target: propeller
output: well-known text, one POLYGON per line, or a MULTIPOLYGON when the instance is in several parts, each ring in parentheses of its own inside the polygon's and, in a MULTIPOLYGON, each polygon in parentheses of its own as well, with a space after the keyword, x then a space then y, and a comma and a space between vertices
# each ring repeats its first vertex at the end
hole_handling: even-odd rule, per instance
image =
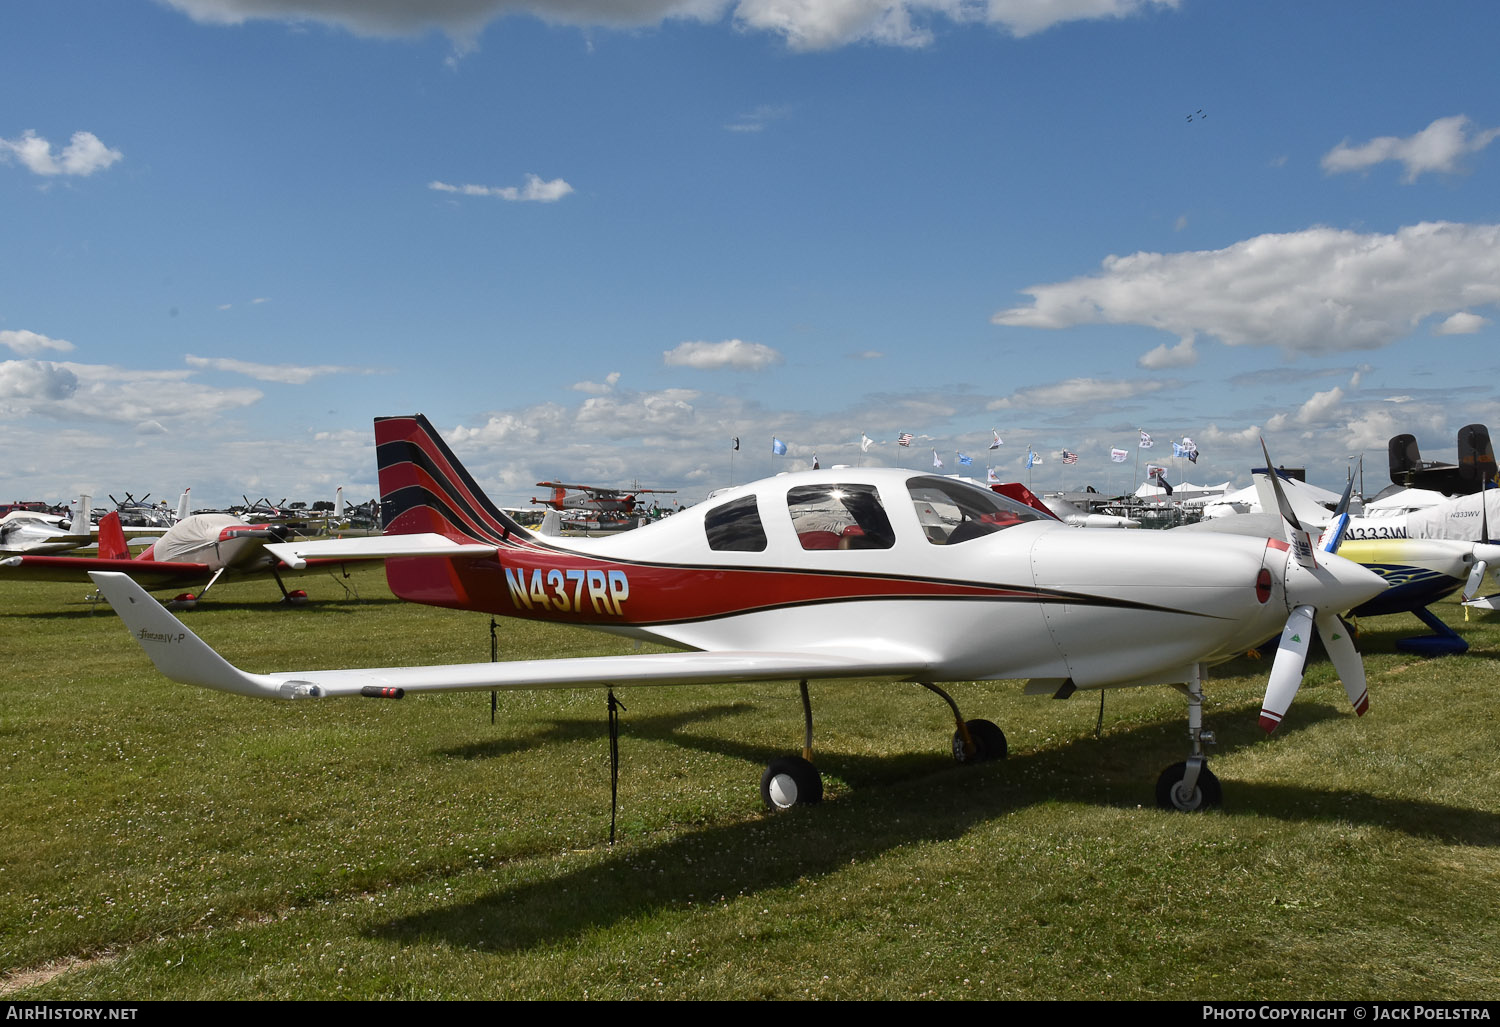
POLYGON ((1487 490, 1482 490, 1479 494, 1481 505, 1481 542, 1474 546, 1475 561, 1460 597, 1465 604, 1474 600, 1482 585, 1483 580, 1490 564, 1500 558, 1500 547, 1493 544, 1488 530, 1487 513, 1487 490))
POLYGON ((1384 581, 1372 572, 1335 554, 1347 523, 1347 506, 1352 478, 1340 503, 1339 516, 1324 534, 1317 549, 1325 554, 1320 566, 1309 533, 1301 524, 1285 496, 1262 439, 1263 452, 1283 522, 1289 554, 1285 572, 1285 592, 1291 612, 1278 645, 1260 717, 1260 726, 1269 734, 1280 724, 1302 682, 1306 657, 1314 630, 1322 641, 1357 714, 1363 715, 1369 706, 1363 665, 1348 630, 1337 615, 1370 599, 1386 587, 1384 581))
MULTIPOLYGON (((1334 511, 1334 517, 1325 528, 1318 541, 1318 550, 1329 553, 1336 553, 1350 524, 1349 508, 1355 476, 1351 473, 1341 498, 1334 511)), ((1362 456, 1359 464, 1362 471, 1362 456)))

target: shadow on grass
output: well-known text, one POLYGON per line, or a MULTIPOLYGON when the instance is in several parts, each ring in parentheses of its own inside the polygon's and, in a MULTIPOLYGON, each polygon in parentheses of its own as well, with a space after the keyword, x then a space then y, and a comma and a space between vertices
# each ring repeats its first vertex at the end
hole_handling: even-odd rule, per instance
MULTIPOLYGON (((322 614, 353 614, 372 607, 402 606, 403 601, 392 597, 309 599, 306 603, 286 604, 274 590, 263 601, 220 601, 210 596, 193 610, 172 610, 174 615, 180 615, 191 628, 195 621, 217 612, 232 612, 280 610, 322 614)), ((44 611, 0 612, 0 622, 10 619, 29 620, 85 620, 94 616, 115 616, 107 601, 91 601, 81 598, 76 601, 69 600, 66 608, 44 611)), ((155 596, 159 601, 168 602, 171 596, 155 596)), ((88 587, 80 585, 80 590, 86 592, 88 587)))
MULTIPOLYGON (((506 885, 477 900, 396 919, 370 933, 405 944, 434 940, 462 948, 510 952, 563 941, 667 908, 707 907, 727 898, 785 887, 911 844, 951 841, 982 823, 1038 805, 1059 802, 1130 809, 1151 803, 1154 777, 1143 781, 1142 768, 1181 760, 1185 750, 1180 723, 1163 723, 1115 729, 1100 740, 1085 737, 996 763, 959 767, 936 754, 886 758, 823 755, 819 767, 841 776, 851 787, 835 800, 773 816, 675 835, 659 844, 622 846, 588 867, 506 885), (907 777, 889 781, 901 769, 907 777)), ((1230 783, 1228 808, 1215 816, 1275 818, 1290 822, 1361 823, 1453 844, 1500 847, 1500 815, 1442 804, 1306 786, 1230 783)), ((735 706, 705 711, 702 718, 657 718, 630 731, 665 730, 675 742, 734 757, 763 761, 764 750, 672 731, 672 724, 740 711, 735 706)), ((596 722, 559 722, 557 729, 576 737, 599 733, 596 722)), ((1259 732, 1252 726, 1242 734, 1237 728, 1224 733, 1231 748, 1246 744, 1259 732)), ((1303 727, 1340 715, 1330 709, 1305 710, 1303 727)), ((1183 816, 1150 810, 1141 816, 1183 816)), ((1252 716, 1249 706, 1231 716, 1252 716)), ((628 755, 621 774, 630 775, 628 755)))
MULTIPOLYGON (((604 701, 601 693, 599 717, 591 719, 579 718, 553 719, 546 726, 531 732, 524 738, 496 739, 436 750, 442 755, 465 760, 494 758, 564 742, 588 741, 608 737, 604 701)), ((630 737, 655 739, 690 744, 677 731, 684 725, 750 712, 756 707, 744 701, 667 714, 629 719, 622 728, 622 746, 628 747, 630 737)), ((719 744, 719 739, 704 739, 703 750, 731 756, 740 754, 732 744, 719 744)))

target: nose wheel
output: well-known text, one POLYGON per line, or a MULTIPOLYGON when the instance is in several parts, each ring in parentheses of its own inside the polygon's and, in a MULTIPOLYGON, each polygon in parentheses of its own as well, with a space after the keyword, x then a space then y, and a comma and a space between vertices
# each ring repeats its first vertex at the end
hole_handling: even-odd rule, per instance
POLYGON ((1191 761, 1180 762, 1169 767, 1159 777, 1156 788, 1156 799, 1158 808, 1188 812, 1221 806, 1222 790, 1218 780, 1200 758, 1195 769, 1193 784, 1187 781, 1191 761))
POLYGON ((1188 699, 1188 714, 1191 754, 1186 761, 1171 765, 1162 772, 1156 785, 1156 804, 1161 809, 1188 812, 1219 807, 1222 801, 1222 789, 1216 776, 1208 769, 1204 746, 1215 742, 1213 733, 1202 728, 1202 715, 1204 667, 1198 664, 1193 679, 1187 686, 1179 686, 1188 699))

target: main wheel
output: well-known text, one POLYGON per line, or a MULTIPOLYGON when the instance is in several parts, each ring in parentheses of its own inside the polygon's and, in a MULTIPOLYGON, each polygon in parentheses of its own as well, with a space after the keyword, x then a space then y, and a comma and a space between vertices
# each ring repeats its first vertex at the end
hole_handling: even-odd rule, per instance
POLYGON ((1192 811, 1220 807, 1222 800, 1222 790, 1218 779, 1205 765, 1200 771, 1197 783, 1191 794, 1185 794, 1182 787, 1187 768, 1186 762, 1180 762, 1167 768, 1158 779, 1156 790, 1156 800, 1159 808, 1167 810, 1192 811))
POLYGON ((975 762, 988 760, 1005 759, 1008 753, 1007 741, 1001 729, 991 721, 980 719, 966 721, 965 725, 976 748, 975 754, 971 756, 965 753, 963 735, 956 730, 953 737, 953 752, 955 760, 959 762, 975 762))
POLYGON ((773 810, 784 810, 796 805, 814 804, 822 800, 823 788, 820 772, 808 761, 796 755, 773 760, 767 767, 761 780, 761 796, 767 808, 773 810))

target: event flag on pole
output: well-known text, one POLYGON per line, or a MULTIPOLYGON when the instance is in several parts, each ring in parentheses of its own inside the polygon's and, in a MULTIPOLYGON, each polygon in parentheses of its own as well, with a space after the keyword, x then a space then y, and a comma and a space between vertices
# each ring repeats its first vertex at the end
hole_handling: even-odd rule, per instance
POLYGON ((784 456, 787 452, 786 444, 778 438, 773 437, 772 444, 772 454, 778 456, 784 456))
POLYGON ((1127 461, 1129 455, 1127 450, 1112 448, 1110 452, 1110 458, 1112 462, 1119 463, 1123 463, 1127 461))

